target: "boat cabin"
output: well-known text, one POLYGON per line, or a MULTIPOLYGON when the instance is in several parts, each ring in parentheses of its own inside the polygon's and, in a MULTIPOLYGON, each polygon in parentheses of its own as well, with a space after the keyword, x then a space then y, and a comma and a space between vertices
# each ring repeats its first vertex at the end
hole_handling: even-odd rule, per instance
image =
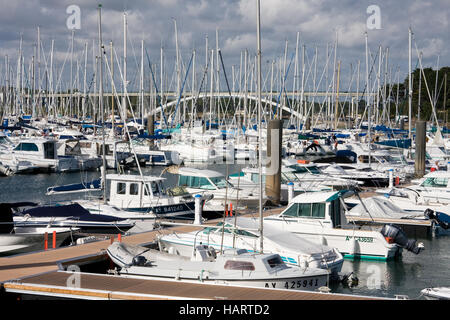
POLYGON ((57 152, 56 141, 43 139, 31 139, 29 140, 22 140, 17 144, 13 150, 13 154, 19 154, 22 156, 29 156, 34 159, 38 158, 45 159, 58 159, 57 152))
POLYGON ((342 205, 340 199, 340 192, 336 191, 331 191, 329 192, 313 192, 303 193, 293 198, 291 204, 278 216, 286 220, 292 219, 299 220, 306 220, 310 223, 317 224, 327 228, 338 228, 347 223, 345 216, 342 209, 342 205))
POLYGON ((181 167, 178 171, 179 176, 178 183, 178 187, 184 187, 192 189, 209 190, 217 190, 226 188, 228 182, 226 180, 224 175, 218 172, 210 170, 205 170, 193 168, 181 167))
POLYGON ((110 182, 109 203, 117 206, 120 208, 126 206, 138 204, 142 205, 147 199, 157 198, 167 194, 162 183, 165 178, 146 176, 142 179, 142 177, 138 175, 130 175, 108 174, 105 179, 110 182))

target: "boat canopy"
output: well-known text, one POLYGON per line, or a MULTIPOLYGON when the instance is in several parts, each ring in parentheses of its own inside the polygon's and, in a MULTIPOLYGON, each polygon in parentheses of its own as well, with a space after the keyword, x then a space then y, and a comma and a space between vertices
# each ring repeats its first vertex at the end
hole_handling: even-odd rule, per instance
POLYGON ((21 211, 20 215, 25 215, 27 214, 32 217, 64 217, 83 220, 84 221, 97 221, 106 222, 123 221, 127 219, 117 217, 100 214, 92 214, 86 209, 77 203, 67 205, 45 206, 41 206, 34 208, 28 209, 21 211))
POLYGON ((101 179, 98 179, 93 181, 84 183, 72 184, 71 184, 59 186, 48 187, 46 195, 58 194, 69 193, 82 192, 97 191, 101 190, 101 179))
POLYGON ((382 218, 390 218, 399 219, 415 217, 424 217, 423 213, 415 214, 404 210, 400 208, 394 204, 388 199, 384 197, 373 197, 369 198, 363 199, 363 203, 358 204, 350 210, 348 211, 348 215, 365 217, 382 218))
POLYGON ((329 192, 309 192, 300 194, 293 198, 292 201, 294 203, 317 203, 330 202, 339 198, 341 192, 337 191, 331 191, 329 192))

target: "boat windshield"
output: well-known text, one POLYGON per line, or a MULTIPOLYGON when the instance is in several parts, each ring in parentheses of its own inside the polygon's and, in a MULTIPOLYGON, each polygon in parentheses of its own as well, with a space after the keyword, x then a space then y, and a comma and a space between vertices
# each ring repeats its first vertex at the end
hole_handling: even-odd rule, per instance
POLYGON ((210 179, 215 186, 220 189, 222 188, 226 188, 227 184, 227 182, 224 177, 213 177, 215 178, 210 178, 210 179))
POLYGON ((448 178, 438 178, 440 177, 433 178, 429 177, 431 178, 427 178, 420 186, 427 187, 446 188, 448 184, 448 178))
POLYGON ((299 180, 297 176, 292 172, 282 172, 281 177, 281 179, 283 183, 292 182, 298 182, 299 180))
POLYGON ((12 141, 6 136, 0 136, 0 144, 13 146, 14 145, 12 141))

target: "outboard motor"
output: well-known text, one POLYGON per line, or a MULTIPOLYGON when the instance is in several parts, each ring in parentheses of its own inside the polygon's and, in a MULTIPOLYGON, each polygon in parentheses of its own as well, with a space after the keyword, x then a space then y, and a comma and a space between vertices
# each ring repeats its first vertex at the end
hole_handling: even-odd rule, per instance
POLYGON ((135 256, 132 261, 132 265, 137 266, 145 266, 147 262, 147 260, 144 256, 140 255, 139 256, 135 256))
POLYGON ((425 210, 424 214, 428 219, 436 221, 442 228, 446 230, 449 229, 450 225, 450 216, 440 212, 436 212, 433 210, 428 208, 428 209, 425 210))
POLYGON ((388 240, 389 243, 394 243, 401 247, 406 249, 418 255, 423 248, 423 243, 416 244, 416 241, 412 239, 408 239, 406 235, 401 228, 395 225, 384 225, 380 232, 382 233, 384 237, 388 240))

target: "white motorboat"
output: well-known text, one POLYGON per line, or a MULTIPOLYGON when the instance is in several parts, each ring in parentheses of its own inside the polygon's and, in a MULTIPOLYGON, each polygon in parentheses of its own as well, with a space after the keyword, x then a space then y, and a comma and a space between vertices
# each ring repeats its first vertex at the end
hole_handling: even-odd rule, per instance
POLYGON ((118 146, 117 151, 122 152, 133 154, 133 150, 136 155, 140 164, 146 165, 157 166, 167 166, 171 165, 179 160, 179 155, 177 151, 167 151, 159 150, 154 146, 150 144, 150 140, 142 138, 136 138, 131 140, 132 147, 128 144, 123 144, 118 146))
MULTIPOLYGON (((261 252, 260 247, 260 243, 259 220, 252 218, 240 217, 235 220, 227 217, 224 227, 222 222, 218 223, 215 227, 207 227, 203 230, 177 234, 169 234, 158 237, 158 242, 161 250, 190 257, 197 243, 213 247, 216 251, 220 251, 234 248, 245 249, 251 252, 261 252)), ((291 233, 269 226, 264 226, 264 253, 278 253, 284 262, 290 265, 315 267, 328 270, 331 276, 336 278, 342 267, 343 262, 343 258, 339 251, 328 246, 314 243, 298 235, 291 233)))
POLYGON ((224 175, 217 171, 185 167, 182 167, 169 171, 170 172, 179 175, 178 182, 178 186, 186 189, 189 193, 202 195, 204 199, 212 195, 212 199, 205 201, 202 213, 206 214, 215 212, 222 216, 225 209, 225 202, 232 205, 233 209, 239 209, 243 207, 256 207, 259 203, 259 187, 249 188, 238 188, 227 181, 224 175))
POLYGON ((326 270, 307 267, 304 268, 286 265, 278 254, 264 254, 250 253, 245 250, 226 250, 223 254, 217 255, 214 249, 206 246, 197 246, 192 258, 166 253, 140 246, 127 244, 119 242, 115 242, 107 248, 107 253, 114 263, 120 267, 119 274, 123 276, 137 276, 155 279, 174 279, 179 281, 239 286, 297 290, 315 290, 328 284, 328 274, 326 270))
POLYGON ((434 206, 438 205, 441 206, 450 204, 450 171, 435 171, 427 174, 422 178, 417 180, 414 184, 404 188, 377 189, 376 192, 388 195, 391 200, 392 200, 401 207, 410 207, 407 205, 413 203, 413 207, 420 206, 434 206))
POLYGON ((400 254, 403 248, 418 254, 421 250, 423 245, 408 239, 400 229, 394 226, 386 225, 382 227, 365 226, 363 227, 348 223, 342 205, 339 192, 318 192, 306 193, 296 196, 284 211, 277 215, 269 216, 264 218, 264 225, 275 226, 289 232, 296 233, 313 242, 325 244, 331 247, 336 248, 347 258, 351 258, 375 260, 388 260, 400 254))
POLYGON ((132 221, 127 219, 109 215, 105 212, 96 212, 95 214, 82 207, 79 203, 61 203, 54 205, 49 205, 31 206, 25 209, 14 211, 14 224, 17 226, 30 227, 28 226, 39 227, 43 227, 47 226, 54 227, 74 227, 85 233, 100 233, 105 234, 110 233, 114 234, 127 231, 136 224, 132 221))
POLYGON ((79 228, 44 227, 27 226, 23 227, 15 226, 13 218, 12 208, 20 207, 28 203, 0 203, 0 255, 10 255, 29 252, 44 249, 44 240, 45 234, 47 234, 49 243, 53 242, 52 236, 55 231, 56 237, 54 246, 59 247, 71 234, 79 228))
MULTIPOLYGON (((107 174, 106 181, 110 184, 109 191, 109 197, 107 204, 120 209, 120 218, 127 218, 133 220, 145 220, 159 218, 163 218, 194 219, 195 203, 193 196, 189 193, 177 195, 172 193, 171 190, 166 190, 163 185, 165 178, 153 176, 126 175, 112 174, 107 174)), ((89 210, 98 210, 98 203, 103 201, 103 199, 97 201, 87 200, 78 200, 77 202, 85 208, 89 210)), ((116 215, 110 209, 110 215, 116 215)))
POLYGON ((73 157, 63 158, 59 158, 57 152, 56 141, 42 138, 31 138, 27 139, 20 139, 16 146, 12 148, 7 152, 0 153, 0 162, 13 168, 19 161, 26 161, 39 168, 40 171, 49 172, 65 172, 78 170, 78 162, 73 157))
POLYGON ((304 182, 308 182, 316 187, 321 186, 330 187, 334 190, 339 190, 353 188, 357 187, 363 184, 362 182, 355 180, 342 178, 323 173, 317 165, 307 160, 284 159, 283 162, 287 167, 295 170, 294 173, 300 181, 304 182))
MULTIPOLYGON (((288 202, 289 183, 293 183, 293 188, 294 196, 305 192, 328 191, 332 191, 333 187, 322 184, 321 181, 307 180, 299 179, 295 173, 295 169, 282 166, 281 171, 281 190, 280 201, 284 203, 288 202)), ((240 173, 229 175, 228 181, 234 186, 240 189, 248 189, 254 192, 259 189, 259 168, 247 167, 242 169, 240 173)), ((266 169, 265 166, 262 170, 263 176, 262 183, 265 184, 266 175, 265 173, 266 169)), ((263 189, 263 198, 267 198, 264 191, 263 189)))
POLYGON ((426 299, 431 300, 450 300, 450 287, 434 287, 432 288, 426 288, 422 290, 421 291, 422 294, 426 299))

